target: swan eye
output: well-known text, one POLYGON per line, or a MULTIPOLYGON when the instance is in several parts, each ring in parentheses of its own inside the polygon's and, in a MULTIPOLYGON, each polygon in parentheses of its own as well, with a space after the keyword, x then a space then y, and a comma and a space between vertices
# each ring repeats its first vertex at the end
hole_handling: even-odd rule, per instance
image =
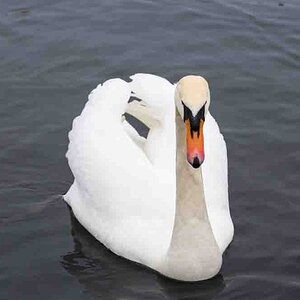
POLYGON ((193 113, 187 106, 183 104, 184 106, 184 121, 186 129, 186 143, 187 151, 186 149, 187 156, 187 160, 193 168, 199 168, 202 163, 203 163, 204 159, 204 141, 203 128, 205 116, 205 103, 194 117, 193 113))
POLYGON ((184 109, 184 122, 187 120, 191 121, 190 122, 190 126, 191 132, 192 134, 192 131, 199 133, 200 127, 200 120, 206 121, 205 120, 205 107, 206 101, 205 103, 195 116, 194 117, 190 109, 182 102, 184 109))

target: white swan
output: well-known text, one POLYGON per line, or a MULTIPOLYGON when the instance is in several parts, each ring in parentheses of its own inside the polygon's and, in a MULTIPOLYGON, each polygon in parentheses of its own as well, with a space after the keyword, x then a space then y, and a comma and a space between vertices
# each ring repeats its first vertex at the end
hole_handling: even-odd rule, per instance
POLYGON ((233 226, 229 211, 227 179, 227 158, 226 145, 216 122, 209 112, 210 98, 209 88, 205 79, 199 76, 185 76, 174 86, 165 79, 151 74, 137 74, 131 77, 132 81, 128 83, 120 79, 110 79, 91 92, 89 99, 80 116, 73 121, 73 127, 69 135, 68 162, 75 178, 73 184, 64 198, 71 207, 76 217, 85 228, 108 248, 115 253, 128 259, 145 265, 168 277, 185 281, 196 281, 211 278, 219 272, 222 262, 222 254, 233 238, 233 226), (140 137, 136 131, 124 118, 124 112, 128 112, 146 124, 150 129, 147 139, 140 137), (128 102, 131 94, 143 101, 128 102))

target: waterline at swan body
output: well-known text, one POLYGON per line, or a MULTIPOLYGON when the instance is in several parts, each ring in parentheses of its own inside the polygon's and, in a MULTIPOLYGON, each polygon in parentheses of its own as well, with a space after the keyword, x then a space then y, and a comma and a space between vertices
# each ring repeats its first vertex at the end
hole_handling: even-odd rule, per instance
POLYGON ((227 159, 226 146, 217 124, 209 112, 210 99, 209 88, 206 80, 199 76, 186 76, 175 85, 160 77, 148 74, 136 74, 131 77, 132 81, 128 82, 118 79, 112 79, 97 87, 89 96, 89 100, 79 117, 75 118, 69 137, 70 141, 67 156, 69 164, 74 176, 74 183, 64 197, 67 203, 71 206, 75 216, 85 228, 108 248, 116 254, 145 265, 171 278, 186 281, 196 281, 211 278, 219 272, 222 262, 222 254, 233 238, 233 226, 229 211, 227 177, 227 159), (147 139, 140 137, 133 127, 123 117, 125 111, 143 122, 150 128, 147 139), (131 94, 142 100, 128 103, 131 94))

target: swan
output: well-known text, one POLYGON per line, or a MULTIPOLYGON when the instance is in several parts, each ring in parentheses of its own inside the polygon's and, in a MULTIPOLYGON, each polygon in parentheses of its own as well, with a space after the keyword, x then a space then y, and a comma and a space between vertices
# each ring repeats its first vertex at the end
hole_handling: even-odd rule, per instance
POLYGON ((66 155, 71 170, 74 176, 74 181, 64 198, 72 209, 76 218, 91 234, 115 254, 144 265, 170 278, 183 281, 198 281, 211 278, 219 272, 222 264, 222 254, 233 239, 234 229, 229 208, 227 174, 227 153, 225 141, 215 120, 209 112, 210 100, 209 85, 203 77, 194 75, 185 76, 174 84, 159 76, 148 74, 136 74, 130 77, 130 83, 116 77, 98 85, 90 94, 81 115, 74 119, 69 136, 69 145, 66 155), (124 113, 128 113, 149 127, 148 138, 143 138, 124 118, 124 113), (129 102, 131 96, 139 100, 129 102))

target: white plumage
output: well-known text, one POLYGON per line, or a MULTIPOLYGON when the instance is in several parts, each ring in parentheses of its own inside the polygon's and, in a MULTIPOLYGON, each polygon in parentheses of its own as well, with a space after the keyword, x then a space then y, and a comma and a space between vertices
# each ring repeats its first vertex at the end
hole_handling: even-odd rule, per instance
MULTIPOLYGON (((81 115, 74 119, 72 129, 69 134, 69 147, 66 155, 74 177, 74 182, 64 198, 71 207, 76 217, 85 228, 108 248, 118 255, 146 265, 154 269, 166 254, 170 246, 174 222, 176 205, 176 158, 175 111, 174 97, 175 87, 165 79, 150 74, 137 74, 131 77, 132 81, 128 83, 120 79, 110 79, 92 91, 81 115), (146 103, 136 115, 141 115, 141 120, 147 119, 146 115, 150 113, 154 116, 149 120, 150 131, 147 139, 140 137, 136 131, 122 116, 127 110, 140 109, 127 103, 132 93, 146 103)), ((227 177, 227 155, 225 142, 213 117, 207 112, 204 125, 205 149, 205 158, 202 168, 203 183, 206 207, 213 233, 222 254, 233 238, 233 226, 229 211, 227 177)))

